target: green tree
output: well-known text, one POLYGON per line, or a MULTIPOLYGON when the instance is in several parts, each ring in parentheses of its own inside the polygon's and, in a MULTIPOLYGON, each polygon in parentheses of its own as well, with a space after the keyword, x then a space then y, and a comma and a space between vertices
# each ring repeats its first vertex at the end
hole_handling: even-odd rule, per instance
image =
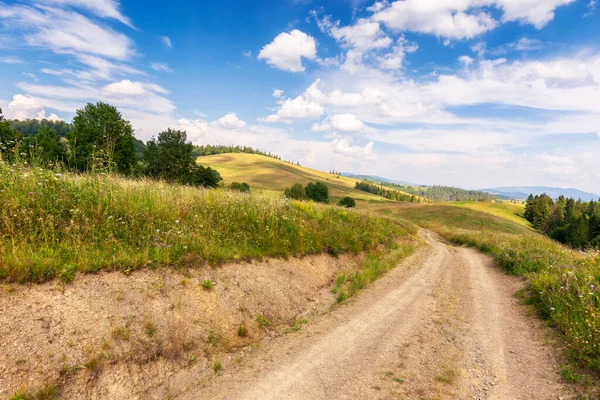
POLYGON ((305 188, 301 185, 301 184, 297 183, 290 188, 286 188, 284 194, 287 198, 299 200, 304 200, 308 199, 305 188))
POLYGON ((11 159, 13 155, 14 150, 22 141, 22 135, 18 132, 11 128, 9 121, 5 120, 2 115, 2 111, 0 107, 0 159, 11 159))
POLYGON ((353 198, 349 197, 344 197, 339 201, 339 205, 345 207, 350 208, 354 208, 356 205, 355 201, 353 198))
POLYGON ((73 165, 77 170, 82 171, 94 166, 95 160, 99 160, 110 168, 115 167, 117 172, 125 174, 131 173, 135 162, 135 140, 130 122, 123 119, 121 114, 114 106, 101 102, 94 104, 88 103, 84 108, 77 110, 73 123, 73 130, 68 134, 69 148, 73 165))
POLYGON ((169 129, 160 133, 157 139, 153 138, 147 143, 142 159, 144 165, 143 170, 144 174, 153 178, 195 186, 217 187, 222 178, 218 172, 210 168, 207 168, 197 164, 193 152, 193 145, 187 141, 187 135, 185 131, 169 129))
POLYGON ((66 150, 64 145, 55 131, 47 126, 43 126, 38 131, 36 135, 25 138, 24 142, 24 146, 32 151, 32 156, 38 159, 43 163, 53 163, 65 161, 66 154, 66 150))
POLYGON ((317 202, 321 202, 326 203, 329 199, 328 187, 324 184, 320 182, 314 183, 309 183, 305 189, 307 197, 311 200, 317 202))

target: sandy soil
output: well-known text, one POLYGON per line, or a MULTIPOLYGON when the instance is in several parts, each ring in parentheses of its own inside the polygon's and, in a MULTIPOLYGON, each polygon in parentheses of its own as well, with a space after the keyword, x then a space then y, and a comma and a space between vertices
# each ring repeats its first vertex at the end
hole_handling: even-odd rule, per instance
POLYGON ((358 296, 327 315, 316 317, 300 331, 265 341, 261 347, 230 364, 224 364, 222 371, 212 377, 189 375, 178 381, 181 399, 436 399, 557 399, 569 395, 569 387, 561 383, 557 370, 557 350, 550 342, 550 332, 531 316, 514 294, 524 283, 499 271, 488 258, 471 249, 448 246, 432 233, 421 232, 429 246, 403 263, 358 296))
POLYGON ((232 264, 216 268, 205 267, 185 272, 166 270, 141 270, 128 276, 115 272, 78 276, 72 284, 65 285, 55 282, 29 286, 18 285, 0 286, 0 399, 8 398, 19 390, 34 393, 41 388, 57 386, 64 399, 163 399, 178 393, 179 381, 184 381, 193 373, 194 379, 212 376, 214 363, 218 361, 229 366, 237 356, 252 350, 251 344, 263 339, 280 335, 298 320, 328 311, 335 300, 330 288, 339 273, 357 268, 363 259, 359 256, 345 255, 335 259, 326 254, 298 259, 232 264), (257 320, 258 314, 271 324, 262 330, 257 320), (207 290, 201 285, 206 279, 214 283, 213 289, 207 290), (247 328, 247 335, 242 337, 237 334, 240 326, 247 328))

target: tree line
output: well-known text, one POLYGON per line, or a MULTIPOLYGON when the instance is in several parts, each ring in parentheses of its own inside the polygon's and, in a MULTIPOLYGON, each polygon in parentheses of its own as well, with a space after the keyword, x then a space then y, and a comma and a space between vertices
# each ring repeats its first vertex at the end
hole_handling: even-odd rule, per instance
POLYGON ((488 201, 488 202, 496 200, 496 196, 485 192, 474 190, 469 190, 448 186, 441 185, 427 186, 423 186, 403 185, 386 182, 382 182, 381 185, 384 186, 397 189, 407 193, 413 194, 435 202, 456 202, 479 201, 488 201))
POLYGON ((20 123, 6 121, 2 116, 0 120, 0 158, 12 161, 19 159, 47 166, 54 166, 58 164, 77 172, 116 172, 123 175, 143 176, 195 186, 216 187, 222 179, 218 171, 197 164, 192 143, 187 141, 186 131, 168 129, 149 141, 145 146, 135 139, 130 122, 124 119, 116 107, 102 102, 94 104, 90 103, 76 111, 72 126, 41 121, 36 123, 31 120, 20 123), (55 127, 65 136, 59 135, 55 127))
POLYGON ((194 146, 194 154, 197 156, 205 156, 221 154, 239 153, 254 154, 266 156, 277 160, 286 162, 293 165, 300 165, 299 161, 295 163, 291 161, 282 160, 281 156, 279 156, 273 153, 269 152, 262 151, 258 149, 253 148, 249 146, 229 145, 200 145, 198 146, 194 146))
MULTIPOLYGON (((300 200, 310 200, 322 203, 329 203, 330 201, 328 186, 320 181, 315 183, 311 182, 304 186, 298 182, 290 187, 285 189, 284 196, 291 199, 300 200)), ((354 199, 350 197, 345 197, 339 200, 338 205, 348 208, 352 208, 356 206, 356 203, 354 199)))
POLYGON ((600 201, 585 202, 562 196, 555 200, 545 194, 539 195, 531 195, 527 198, 524 216, 531 223, 533 227, 548 235, 553 239, 578 249, 583 249, 591 247, 600 248, 600 201))
POLYGON ((366 180, 360 182, 356 182, 355 187, 356 189, 373 194, 395 201, 417 203, 421 201, 414 195, 404 193, 396 189, 391 189, 385 188, 378 184, 376 184, 366 180))

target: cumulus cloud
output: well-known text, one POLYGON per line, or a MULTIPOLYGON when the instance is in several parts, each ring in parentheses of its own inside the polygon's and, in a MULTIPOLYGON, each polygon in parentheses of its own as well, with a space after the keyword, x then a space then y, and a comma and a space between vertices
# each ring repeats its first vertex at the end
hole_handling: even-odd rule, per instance
POLYGON ((303 58, 312 60, 316 59, 316 43, 314 38, 296 29, 288 33, 284 32, 279 34, 272 42, 264 46, 258 55, 258 59, 264 59, 269 64, 276 68, 291 72, 301 72, 306 70, 302 62, 303 58))
POLYGON ((355 158, 371 160, 374 159, 375 155, 373 148, 374 144, 372 141, 368 143, 364 146, 352 145, 350 139, 345 137, 336 137, 331 143, 333 152, 336 153, 355 158))
POLYGON ((38 102, 35 98, 28 96, 18 94, 13 96, 13 100, 8 104, 8 107, 5 111, 7 118, 23 120, 28 119, 37 119, 39 120, 46 119, 54 121, 62 121, 60 117, 53 113, 47 116, 43 105, 38 102))
POLYGON ((364 123, 354 115, 349 113, 344 114, 339 114, 329 115, 321 124, 317 123, 313 124, 312 129, 314 131, 330 131, 353 132, 362 131, 365 127, 364 123))
POLYGON ((276 98, 281 98, 284 92, 283 90, 278 89, 274 89, 272 96, 276 98))
POLYGON ((324 108, 316 102, 308 101, 302 96, 299 96, 293 99, 288 99, 281 101, 278 109, 275 114, 270 115, 263 120, 266 122, 291 122, 295 120, 311 120, 319 118, 324 112, 324 108))
POLYGON ((229 113, 215 121, 215 124, 221 127, 229 129, 240 129, 246 127, 246 122, 242 120, 237 117, 236 113, 229 113))
POLYGON ((109 84, 105 86, 101 89, 101 95, 108 97, 131 96, 137 96, 142 95, 146 93, 144 86, 139 82, 133 82, 129 80, 122 80, 122 81, 109 84))
POLYGON ((157 71, 172 72, 172 69, 165 63, 155 62, 151 62, 150 65, 152 69, 157 71))

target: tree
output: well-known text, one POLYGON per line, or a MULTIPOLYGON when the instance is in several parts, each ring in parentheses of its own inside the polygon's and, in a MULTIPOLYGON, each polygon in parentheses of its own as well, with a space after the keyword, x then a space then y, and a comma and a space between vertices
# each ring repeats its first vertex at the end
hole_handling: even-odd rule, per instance
POLYGON ((309 183, 305 189, 307 197, 311 200, 318 202, 324 202, 322 203, 328 202, 329 198, 328 187, 324 184, 320 182, 314 183, 309 183))
POLYGON ((4 158, 11 159, 15 148, 21 143, 22 139, 22 135, 18 132, 12 129, 8 121, 2 119, 0 122, 0 159, 4 158))
POLYGON ((339 201, 339 205, 345 207, 350 208, 354 208, 356 205, 355 201, 353 198, 349 197, 344 197, 339 201))
POLYGON ((147 144, 142 157, 144 174, 153 178, 195 186, 217 187, 222 178, 217 171, 197 164, 193 152, 194 148, 191 142, 187 142, 187 135, 185 131, 173 130, 169 128, 159 134, 158 139, 152 138, 147 144))
POLYGON ((304 200, 308 199, 305 188, 301 185, 301 184, 297 183, 290 188, 286 188, 284 194, 287 198, 299 200, 304 200))
POLYGON ((115 107, 103 102, 99 102, 95 104, 88 103, 84 108, 77 110, 73 123, 73 130, 68 134, 69 148, 73 165, 77 170, 82 171, 95 166, 96 163, 100 162, 110 169, 114 166, 119 173, 127 174, 132 171, 135 160, 135 140, 130 122, 123 119, 121 114, 115 107))
POLYGON ((24 141, 24 146, 32 151, 32 156, 43 163, 52 163, 65 161, 66 155, 66 150, 64 145, 55 131, 47 126, 43 126, 37 133, 36 136, 26 137, 24 141))

